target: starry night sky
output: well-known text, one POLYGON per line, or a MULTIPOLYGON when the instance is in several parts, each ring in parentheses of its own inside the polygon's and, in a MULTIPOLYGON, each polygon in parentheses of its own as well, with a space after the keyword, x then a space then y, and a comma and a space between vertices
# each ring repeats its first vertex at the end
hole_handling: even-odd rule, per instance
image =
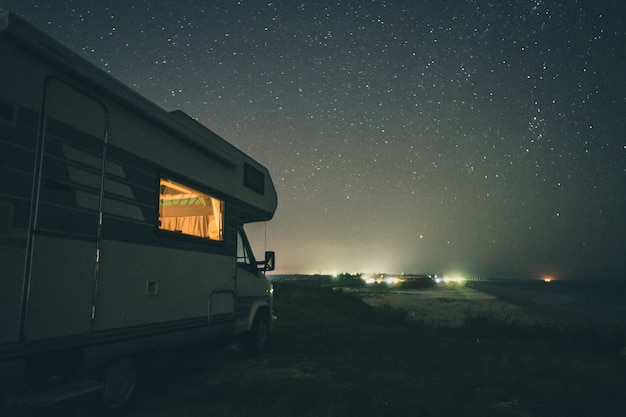
POLYGON ((459 273, 482 278, 538 278, 547 273, 559 278, 625 278, 626 237, 626 3, 621 0, 473 0, 225 1, 178 0, 174 1, 46 1, 0 0, 0 8, 11 10, 165 109, 184 111, 269 168, 278 191, 279 208, 273 221, 251 230, 260 247, 277 251, 277 273, 383 272, 398 273, 459 273))

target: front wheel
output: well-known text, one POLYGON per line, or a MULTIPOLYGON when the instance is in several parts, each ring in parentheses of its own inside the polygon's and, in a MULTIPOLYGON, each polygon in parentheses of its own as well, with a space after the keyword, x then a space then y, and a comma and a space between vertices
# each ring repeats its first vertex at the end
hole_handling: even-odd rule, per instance
POLYGON ((270 332, 270 326, 269 319, 264 315, 258 313, 254 320, 251 328, 244 337, 244 349, 250 354, 256 354, 265 350, 269 342, 270 332))

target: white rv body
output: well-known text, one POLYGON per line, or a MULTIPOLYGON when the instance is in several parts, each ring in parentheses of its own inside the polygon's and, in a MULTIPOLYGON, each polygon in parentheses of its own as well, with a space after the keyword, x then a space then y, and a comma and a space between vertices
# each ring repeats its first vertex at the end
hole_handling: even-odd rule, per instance
POLYGON ((14 15, 0 12, 0 271, 0 389, 8 388, 42 372, 42 364, 61 374, 71 368, 96 369, 118 358, 142 351, 249 332, 256 320, 271 321, 271 286, 262 270, 273 267, 273 253, 266 254, 266 261, 256 262, 242 228, 245 223, 271 220, 276 209, 278 197, 267 169, 183 113, 164 111, 14 15))

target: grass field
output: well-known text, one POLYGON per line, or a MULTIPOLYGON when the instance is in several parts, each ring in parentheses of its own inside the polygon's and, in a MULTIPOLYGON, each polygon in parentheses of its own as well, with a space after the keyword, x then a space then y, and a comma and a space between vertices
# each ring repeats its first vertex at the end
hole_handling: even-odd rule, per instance
POLYGON ((574 329, 561 330, 541 325, 516 325, 484 315, 469 316, 461 327, 450 328, 407 322, 404 312, 386 308, 371 308, 354 295, 312 286, 278 285, 276 289, 276 312, 279 318, 268 360, 286 364, 308 363, 310 378, 302 378, 291 384, 277 383, 272 395, 278 395, 282 405, 274 409, 274 415, 341 416, 420 415, 443 416, 460 415, 591 416, 626 416, 626 358, 619 355, 624 341, 620 333, 598 335, 589 330, 579 332, 574 329))
MULTIPOLYGON (((250 359, 236 348, 198 346, 164 354, 156 359, 139 386, 135 401, 127 414, 134 417, 205 416, 308 416, 312 417, 349 416, 586 416, 623 417, 626 413, 626 357, 619 355, 624 345, 623 332, 596 334, 589 330, 559 329, 537 324, 517 324, 493 318, 486 314, 469 315, 461 326, 449 327, 407 320, 406 311, 368 305, 354 293, 316 285, 277 283, 275 287, 275 311, 277 318, 268 351, 250 359)), ((67 416, 67 406, 60 408, 67 416)))

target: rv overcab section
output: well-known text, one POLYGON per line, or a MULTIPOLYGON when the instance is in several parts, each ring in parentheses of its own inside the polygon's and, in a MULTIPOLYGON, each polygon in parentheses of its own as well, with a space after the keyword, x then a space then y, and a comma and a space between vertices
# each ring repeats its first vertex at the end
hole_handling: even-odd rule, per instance
POLYGON ((97 390, 109 385, 102 393, 105 404, 114 407, 123 405, 132 393, 135 356, 147 351, 230 336, 242 337, 251 352, 266 347, 272 315, 272 288, 264 272, 274 270, 275 254, 269 251, 256 261, 243 228, 248 223, 270 221, 277 207, 276 191, 268 169, 181 111, 168 113, 13 14, 0 11, 0 177, 3 181, 0 203, 0 398, 12 391, 22 404, 42 405, 79 394, 75 386, 97 390), (32 381, 56 381, 50 392, 39 392, 32 381), (104 375, 104 379, 77 381, 71 378, 88 375, 104 375), (125 376, 108 380, 107 375, 125 376))

